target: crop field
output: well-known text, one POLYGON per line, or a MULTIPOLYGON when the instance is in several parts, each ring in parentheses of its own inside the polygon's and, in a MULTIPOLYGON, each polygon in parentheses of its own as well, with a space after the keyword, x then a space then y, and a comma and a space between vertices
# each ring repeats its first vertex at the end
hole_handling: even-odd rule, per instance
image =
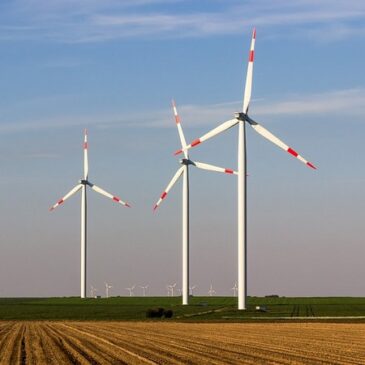
POLYGON ((282 297, 268 298, 250 297, 248 301, 249 305, 246 311, 237 311, 237 298, 229 297, 192 297, 189 306, 181 306, 181 297, 120 297, 93 299, 83 299, 72 297, 66 298, 0 298, 0 320, 104 320, 141 321, 146 320, 146 313, 148 309, 161 307, 174 313, 171 320, 184 321, 241 321, 286 319, 295 320, 305 319, 314 320, 327 317, 365 322, 365 298, 288 298, 282 297), (257 305, 266 307, 266 312, 259 312, 254 309, 257 305))
POLYGON ((222 323, 112 322, 102 321, 98 322, 46 321, 36 322, 2 321, 0 325, 0 364, 7 364, 192 364, 320 364, 365 364, 365 324, 329 323, 222 323))

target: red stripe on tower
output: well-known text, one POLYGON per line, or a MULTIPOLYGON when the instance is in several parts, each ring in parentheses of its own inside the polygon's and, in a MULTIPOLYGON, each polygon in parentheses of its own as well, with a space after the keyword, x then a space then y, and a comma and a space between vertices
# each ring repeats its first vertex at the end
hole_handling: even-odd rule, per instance
POLYGON ((295 157, 299 156, 298 155, 298 153, 294 150, 290 148, 288 148, 287 152, 291 154, 295 157))
POLYGON ((233 174, 233 170, 229 169, 225 169, 225 173, 232 174, 233 174))
POLYGON ((194 140, 191 144, 192 148, 193 147, 201 143, 200 139, 195 139, 197 140, 194 140))
POLYGON ((253 62, 254 60, 254 50, 251 50, 249 54, 249 62, 253 62))

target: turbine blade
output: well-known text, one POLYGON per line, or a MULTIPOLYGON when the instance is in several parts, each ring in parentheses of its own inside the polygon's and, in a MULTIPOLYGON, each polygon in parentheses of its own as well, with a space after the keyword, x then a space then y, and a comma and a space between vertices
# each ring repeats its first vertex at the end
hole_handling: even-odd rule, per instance
POLYGON ((317 169, 316 168, 311 162, 309 162, 300 155, 293 149, 287 145, 261 125, 256 122, 250 118, 249 117, 247 121, 248 121, 255 131, 285 151, 289 153, 305 164, 309 167, 313 169, 317 169))
POLYGON ((88 178, 88 148, 87 133, 87 129, 85 129, 84 134, 84 142, 83 146, 84 152, 84 180, 87 180, 88 178))
POLYGON ((248 63, 246 79, 246 80, 243 103, 243 113, 247 113, 249 106, 251 98, 252 86, 253 73, 254 55, 254 49, 256 37, 256 30, 254 27, 252 34, 251 46, 250 47, 248 63))
POLYGON ((167 186, 165 190, 161 195, 159 199, 155 205, 153 209, 154 210, 156 210, 163 200, 164 200, 171 189, 178 180, 182 174, 184 169, 184 165, 177 170, 177 171, 167 186))
POLYGON ((91 183, 88 183, 88 184, 93 190, 102 195, 111 199, 116 202, 121 204, 127 207, 131 207, 130 206, 127 202, 122 201, 119 197, 113 195, 107 192, 101 188, 91 183))
POLYGON ((231 169, 219 167, 209 164, 199 162, 195 161, 191 161, 195 167, 205 170, 219 172, 229 174, 233 174, 237 175, 238 174, 237 171, 235 171, 231 169))
MULTIPOLYGON (((181 120, 179 115, 177 111, 176 104, 174 100, 172 100, 172 105, 175 118, 176 124, 178 130, 179 136, 181 143, 182 149, 186 148, 187 144, 186 141, 181 124, 181 120)), ((188 153, 185 149, 184 152, 185 158, 189 159, 188 158, 188 153)))
POLYGON ((225 122, 221 124, 217 127, 213 129, 201 137, 193 141, 188 145, 184 148, 175 152, 175 156, 181 153, 185 150, 187 150, 198 145, 199 144, 215 136, 232 127, 238 123, 240 121, 237 119, 232 119, 230 120, 225 122))
POLYGON ((53 210, 66 201, 66 200, 77 192, 82 188, 82 184, 78 184, 72 189, 61 199, 48 210, 52 211, 53 210))

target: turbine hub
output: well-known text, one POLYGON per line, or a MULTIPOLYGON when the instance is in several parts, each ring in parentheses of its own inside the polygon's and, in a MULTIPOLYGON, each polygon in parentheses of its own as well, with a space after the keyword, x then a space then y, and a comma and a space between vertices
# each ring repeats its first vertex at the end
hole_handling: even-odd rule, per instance
POLYGON ((235 115, 236 119, 243 121, 246 121, 248 117, 246 113, 240 112, 236 112, 235 115))
POLYGON ((80 184, 84 185, 88 185, 88 181, 86 180, 81 179, 79 182, 80 184))
POLYGON ((193 164, 191 160, 187 159, 181 159, 180 162, 180 164, 185 165, 189 165, 193 164))

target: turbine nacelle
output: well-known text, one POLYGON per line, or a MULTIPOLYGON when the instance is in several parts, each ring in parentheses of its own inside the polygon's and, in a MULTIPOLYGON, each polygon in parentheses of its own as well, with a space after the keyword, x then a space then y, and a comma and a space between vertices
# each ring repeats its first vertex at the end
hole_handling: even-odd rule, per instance
POLYGON ((246 113, 242 112, 238 112, 234 113, 234 115, 236 119, 245 122, 243 121, 248 121, 248 115, 246 113))
POLYGON ((189 159, 182 159, 179 161, 181 165, 187 165, 185 166, 191 165, 195 165, 195 163, 189 159))

